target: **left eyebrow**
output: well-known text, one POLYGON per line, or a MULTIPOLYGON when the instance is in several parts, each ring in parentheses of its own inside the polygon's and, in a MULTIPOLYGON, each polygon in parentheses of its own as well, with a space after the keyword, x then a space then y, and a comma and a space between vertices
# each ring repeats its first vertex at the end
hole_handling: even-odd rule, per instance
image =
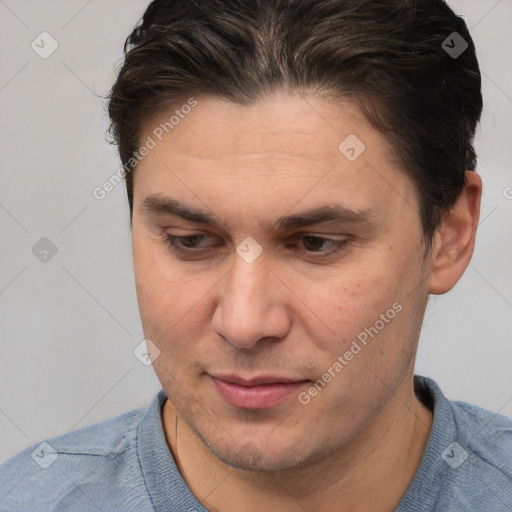
MULTIPOLYGON (((260 225, 269 232, 288 231, 308 226, 327 223, 340 223, 349 224, 371 223, 378 217, 377 210, 371 209, 353 210, 338 204, 329 204, 320 206, 291 215, 282 216, 273 221, 261 221, 260 225)), ((189 221, 216 227, 221 227, 213 215, 201 209, 194 208, 176 199, 156 194, 148 195, 143 201, 142 209, 149 212, 177 216, 189 221)), ((222 224, 232 230, 231 225, 223 222, 222 224)))
POLYGON ((324 205, 292 215, 280 217, 268 226, 271 230, 280 231, 286 231, 308 226, 326 223, 368 223, 377 218, 377 213, 374 209, 352 210, 337 204, 331 205, 324 205))

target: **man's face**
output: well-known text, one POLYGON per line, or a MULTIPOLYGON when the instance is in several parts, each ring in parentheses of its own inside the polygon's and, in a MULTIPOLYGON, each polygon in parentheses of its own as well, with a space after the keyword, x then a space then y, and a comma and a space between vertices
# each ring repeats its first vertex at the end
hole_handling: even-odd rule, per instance
POLYGON ((163 388, 179 415, 218 458, 236 467, 283 471, 330 455, 367 426, 376 415, 399 402, 394 393, 411 383, 416 346, 428 293, 428 264, 421 266, 424 249, 415 186, 393 160, 384 137, 374 130, 353 103, 329 101, 280 93, 244 107, 218 99, 197 97, 197 105, 158 141, 152 131, 173 112, 151 121, 141 135, 141 146, 149 135, 158 143, 139 164, 134 175, 133 245, 137 293, 144 333, 161 351, 153 365, 163 388), (144 200, 155 195, 179 201, 184 207, 211 215, 215 224, 196 222, 151 207, 144 208, 144 200), (305 225, 275 224, 281 217, 294 217, 324 206, 339 206, 352 212, 335 221, 305 225), (239 384, 260 377, 275 384, 244 387, 239 384), (167 244, 166 234, 188 238, 176 241, 179 250, 167 244))

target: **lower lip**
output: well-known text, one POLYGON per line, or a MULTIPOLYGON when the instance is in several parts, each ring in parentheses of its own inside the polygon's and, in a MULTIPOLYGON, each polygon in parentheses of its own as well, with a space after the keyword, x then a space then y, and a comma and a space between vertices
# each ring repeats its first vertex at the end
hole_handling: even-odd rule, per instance
POLYGON ((277 405, 283 401, 293 393, 298 393, 302 387, 306 384, 306 381, 287 383, 266 384, 262 385, 248 387, 231 383, 212 377, 212 379, 217 389, 225 400, 232 406, 236 408, 250 409, 255 410, 268 408, 277 405))

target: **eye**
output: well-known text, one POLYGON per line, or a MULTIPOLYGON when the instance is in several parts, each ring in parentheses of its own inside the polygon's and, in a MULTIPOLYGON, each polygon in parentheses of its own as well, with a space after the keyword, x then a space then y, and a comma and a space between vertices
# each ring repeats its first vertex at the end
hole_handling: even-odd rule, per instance
POLYGON ((321 258, 341 253, 345 245, 348 241, 348 239, 338 240, 312 235, 303 235, 298 238, 303 240, 306 253, 313 254, 317 258, 321 258), (331 248, 327 250, 319 250, 326 245, 331 248))
MULTIPOLYGON (((162 238, 162 242, 174 253, 184 256, 200 256, 215 251, 216 247, 209 244, 201 244, 201 242, 214 238, 204 233, 199 233, 183 236, 173 235, 169 233, 165 233, 162 238)), ((307 234, 294 237, 303 242, 298 244, 300 250, 308 256, 318 259, 326 258, 341 253, 348 240, 347 238, 339 240, 307 234)))
POLYGON ((185 253, 194 253, 201 252, 201 250, 197 250, 197 248, 202 249, 198 245, 201 241, 208 237, 207 235, 200 233, 184 236, 178 236, 167 233, 163 236, 162 242, 170 247, 173 251, 185 253))

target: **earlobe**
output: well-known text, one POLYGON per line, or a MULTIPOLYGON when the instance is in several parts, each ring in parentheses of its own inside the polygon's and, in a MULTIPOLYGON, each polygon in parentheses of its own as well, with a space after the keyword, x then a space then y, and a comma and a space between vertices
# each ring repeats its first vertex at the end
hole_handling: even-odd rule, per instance
POLYGON ((482 190, 481 179, 475 171, 466 171, 466 185, 454 206, 443 216, 433 243, 431 273, 429 277, 429 287, 428 292, 432 294, 443 294, 452 289, 459 280, 469 264, 473 252, 480 211, 480 202, 482 190))

